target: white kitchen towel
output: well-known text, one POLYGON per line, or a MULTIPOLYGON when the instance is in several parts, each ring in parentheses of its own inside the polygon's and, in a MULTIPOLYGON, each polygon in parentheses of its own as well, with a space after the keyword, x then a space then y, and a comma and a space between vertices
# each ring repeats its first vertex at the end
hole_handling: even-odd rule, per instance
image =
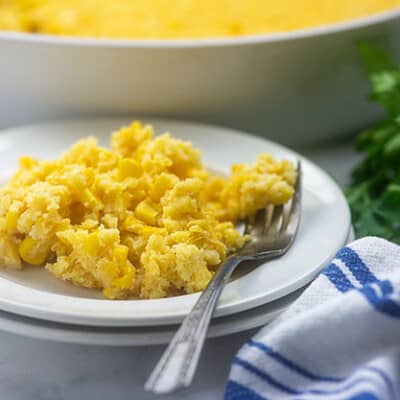
POLYGON ((400 246, 378 238, 365 238, 356 241, 340 250, 333 261, 305 291, 298 300, 276 319, 264 328, 252 339, 243 346, 233 361, 225 394, 225 400, 302 399, 391 400, 400 399, 400 246))

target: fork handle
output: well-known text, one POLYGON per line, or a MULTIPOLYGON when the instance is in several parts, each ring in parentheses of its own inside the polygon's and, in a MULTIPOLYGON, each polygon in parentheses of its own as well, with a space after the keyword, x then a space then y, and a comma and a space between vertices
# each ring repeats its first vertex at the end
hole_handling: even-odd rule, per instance
POLYGON ((196 369, 206 336, 210 322, 220 295, 236 266, 242 261, 240 257, 231 256, 219 267, 211 280, 200 296, 192 310, 186 317, 165 351, 145 384, 145 389, 154 393, 162 394, 171 392, 177 389, 189 386, 193 378, 196 369))

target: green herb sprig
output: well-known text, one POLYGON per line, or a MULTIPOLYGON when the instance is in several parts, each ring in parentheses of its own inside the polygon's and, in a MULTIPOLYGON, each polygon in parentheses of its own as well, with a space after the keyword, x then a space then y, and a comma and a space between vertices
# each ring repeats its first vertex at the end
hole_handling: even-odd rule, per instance
POLYGON ((356 147, 365 156, 353 172, 350 186, 345 191, 352 213, 353 223, 357 237, 372 235, 379 236, 400 243, 400 67, 384 50, 363 45, 361 49, 362 57, 368 73, 372 88, 370 99, 382 105, 388 114, 385 120, 377 125, 359 134, 356 141, 356 147))

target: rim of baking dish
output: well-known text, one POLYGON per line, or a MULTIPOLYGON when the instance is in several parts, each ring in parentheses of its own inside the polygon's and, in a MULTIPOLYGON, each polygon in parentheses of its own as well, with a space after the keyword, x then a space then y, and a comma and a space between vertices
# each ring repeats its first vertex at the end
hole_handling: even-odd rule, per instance
POLYGON ((96 38, 74 37, 58 35, 39 34, 9 31, 0 31, 0 41, 5 39, 20 42, 52 45, 96 47, 139 48, 159 48, 163 49, 174 48, 191 48, 235 46, 290 41, 297 40, 317 36, 322 36, 355 30, 388 22, 400 18, 400 7, 391 10, 375 14, 346 21, 286 32, 281 32, 266 34, 245 35, 237 37, 222 37, 199 39, 195 38, 181 39, 118 39, 96 38))

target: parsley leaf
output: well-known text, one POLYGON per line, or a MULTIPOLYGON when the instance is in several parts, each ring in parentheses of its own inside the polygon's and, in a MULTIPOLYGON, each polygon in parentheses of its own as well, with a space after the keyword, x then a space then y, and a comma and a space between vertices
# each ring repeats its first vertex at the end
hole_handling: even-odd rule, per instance
POLYGON ((363 45, 360 50, 368 74, 372 89, 370 98, 384 107, 387 113, 386 120, 360 133, 357 138, 356 143, 357 150, 364 154, 364 158, 356 167, 353 172, 350 186, 344 189, 351 209, 354 227, 357 237, 372 235, 379 236, 400 243, 400 68, 383 49, 363 45))

